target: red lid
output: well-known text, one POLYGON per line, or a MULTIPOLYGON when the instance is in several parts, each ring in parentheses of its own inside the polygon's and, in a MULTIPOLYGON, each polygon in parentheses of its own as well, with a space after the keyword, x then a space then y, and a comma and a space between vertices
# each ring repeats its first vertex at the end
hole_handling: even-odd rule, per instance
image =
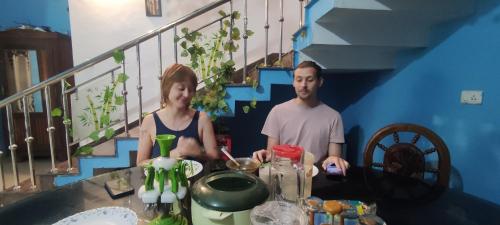
POLYGON ((293 161, 296 162, 300 161, 303 150, 303 148, 299 146, 295 145, 290 145, 284 144, 286 145, 277 145, 273 147, 273 150, 276 156, 282 157, 285 158, 289 158, 293 161))

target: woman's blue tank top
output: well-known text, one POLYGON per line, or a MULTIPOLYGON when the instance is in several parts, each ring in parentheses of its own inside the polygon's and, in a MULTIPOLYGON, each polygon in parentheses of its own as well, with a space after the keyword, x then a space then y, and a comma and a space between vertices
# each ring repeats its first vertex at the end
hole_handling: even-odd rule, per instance
MULTIPOLYGON (((168 128, 160 119, 156 112, 153 113, 154 121, 155 121, 156 133, 157 135, 162 134, 172 134, 176 136, 176 137, 173 142, 171 148, 172 149, 176 148, 178 140, 180 136, 189 137, 196 139, 199 143, 201 143, 200 138, 198 132, 198 127, 199 111, 196 111, 190 123, 185 130, 175 131, 168 128)), ((154 158, 160 156, 160 149, 158 144, 155 140, 152 153, 151 158, 154 158)))

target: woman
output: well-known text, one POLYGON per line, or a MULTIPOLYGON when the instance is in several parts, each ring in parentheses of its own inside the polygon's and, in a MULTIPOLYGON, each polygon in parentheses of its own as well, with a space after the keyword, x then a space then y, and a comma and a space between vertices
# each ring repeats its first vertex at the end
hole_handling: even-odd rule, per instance
POLYGON ((195 73, 189 68, 180 64, 174 64, 165 71, 161 79, 161 109, 145 117, 140 128, 139 145, 137 160, 138 166, 145 160, 160 156, 159 145, 155 141, 156 134, 172 134, 177 136, 171 147, 170 157, 174 158, 185 157, 189 157, 201 159, 213 159, 218 157, 218 153, 216 149, 216 142, 212 124, 208 114, 190 108, 190 102, 195 93, 197 84, 197 78, 195 73))

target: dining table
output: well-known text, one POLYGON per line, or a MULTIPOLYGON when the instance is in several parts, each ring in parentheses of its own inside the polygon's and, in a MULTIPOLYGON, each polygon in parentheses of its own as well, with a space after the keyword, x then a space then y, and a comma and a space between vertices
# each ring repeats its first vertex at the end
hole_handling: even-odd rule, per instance
MULTIPOLYGON (((324 170, 320 169, 318 174, 312 179, 312 195, 325 200, 333 199, 344 200, 358 200, 376 205, 376 214, 389 225, 438 224, 443 225, 500 224, 500 206, 487 200, 479 198, 455 189, 444 188, 436 189, 421 189, 426 191, 417 191, 407 188, 411 194, 406 197, 399 196, 389 187, 396 185, 397 178, 392 177, 383 173, 373 173, 362 167, 353 166, 348 170, 346 176, 333 176, 326 174, 324 170)), ((144 182, 144 172, 142 167, 132 167, 101 174, 85 180, 30 195, 20 200, 0 205, 0 225, 27 225, 31 224, 42 225, 50 225, 71 215, 91 209, 110 206, 116 206, 128 208, 137 214, 139 225, 147 225, 152 218, 151 212, 144 210, 145 206, 137 196, 137 191, 144 182), (123 178, 135 189, 136 193, 113 199, 104 188, 105 182, 118 177, 123 178)), ((218 170, 225 170, 224 162, 205 162, 203 172, 194 177, 192 181, 218 170)), ((6 198, 5 194, 0 194, 0 199, 6 198)))

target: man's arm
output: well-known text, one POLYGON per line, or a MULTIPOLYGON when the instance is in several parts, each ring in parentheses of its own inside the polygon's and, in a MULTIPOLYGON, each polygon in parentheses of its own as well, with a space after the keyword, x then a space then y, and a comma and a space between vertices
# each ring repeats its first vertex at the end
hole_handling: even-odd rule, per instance
POLYGON ((261 162, 265 162, 269 161, 271 157, 271 153, 272 149, 275 145, 279 145, 279 140, 275 138, 271 137, 268 136, 267 145, 267 149, 262 149, 254 152, 253 155, 253 159, 258 160, 261 162))
POLYGON ((349 163, 342 158, 342 151, 341 153, 342 148, 342 144, 336 143, 329 143, 328 153, 328 157, 323 161, 322 166, 325 170, 328 165, 335 164, 335 166, 341 169, 344 176, 346 175, 346 171, 349 167, 349 163))

